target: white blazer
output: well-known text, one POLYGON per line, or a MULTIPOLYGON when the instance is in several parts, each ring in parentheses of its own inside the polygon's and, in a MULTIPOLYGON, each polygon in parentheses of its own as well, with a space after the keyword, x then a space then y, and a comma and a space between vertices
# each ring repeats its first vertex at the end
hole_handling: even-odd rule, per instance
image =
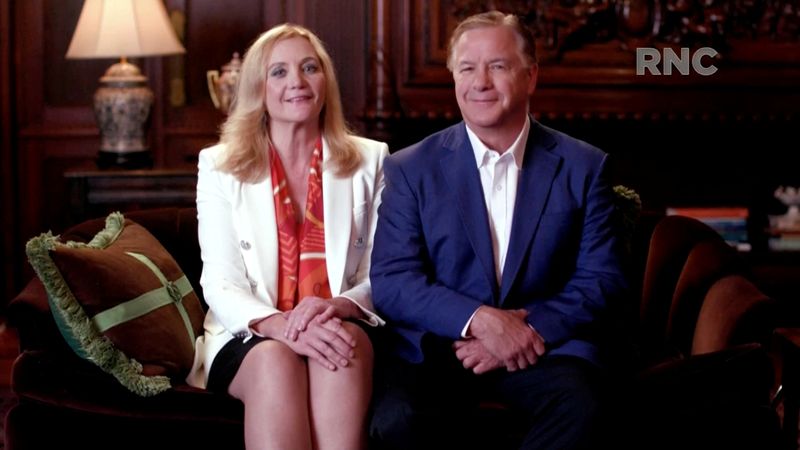
MULTIPOLYGON (((258 183, 242 183, 230 174, 215 170, 224 150, 224 143, 200 151, 198 167, 197 204, 199 228, 198 233, 203 264, 201 279, 204 297, 209 307, 204 323, 205 335, 197 337, 194 365, 186 380, 192 386, 205 388, 211 364, 219 350, 233 337, 252 338, 251 323, 281 312, 276 307, 278 279, 278 237, 270 174, 258 183)), ((381 193, 384 183, 382 169, 384 157, 388 154, 388 145, 363 138, 356 138, 363 162, 351 176, 338 177, 329 162, 328 144, 323 140, 322 176, 327 270, 332 294, 350 299, 364 312, 372 326, 383 325, 384 321, 374 313, 369 280, 370 257, 381 193)))

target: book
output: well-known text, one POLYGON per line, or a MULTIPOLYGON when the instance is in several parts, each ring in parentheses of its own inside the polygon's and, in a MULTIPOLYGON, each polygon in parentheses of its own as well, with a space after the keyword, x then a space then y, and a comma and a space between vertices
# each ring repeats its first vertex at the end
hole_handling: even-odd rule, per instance
POLYGON ((723 239, 740 251, 748 251, 752 248, 749 242, 747 223, 749 216, 749 210, 744 207, 737 207, 668 207, 666 211, 667 215, 677 215, 695 218, 708 225, 724 238, 723 239))
POLYGON ((749 210, 744 207, 667 207, 667 215, 678 215, 691 217, 701 219, 701 218, 718 219, 743 219, 747 220, 749 216, 749 210))

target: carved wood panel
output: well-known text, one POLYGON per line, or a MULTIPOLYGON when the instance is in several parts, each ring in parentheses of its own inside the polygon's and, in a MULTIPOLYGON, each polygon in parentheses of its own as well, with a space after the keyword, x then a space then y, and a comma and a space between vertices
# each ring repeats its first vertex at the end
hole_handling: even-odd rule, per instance
POLYGON ((386 46, 394 55, 372 68, 371 74, 390 73, 386 78, 394 80, 392 93, 382 93, 383 97, 394 97, 393 110, 371 111, 371 115, 444 118, 459 115, 451 92, 452 80, 446 68, 447 38, 459 19, 480 11, 497 8, 520 15, 537 32, 540 63, 538 88, 531 109, 542 116, 567 117, 601 117, 618 115, 637 117, 754 115, 794 116, 800 101, 800 6, 788 0, 716 0, 704 3, 679 0, 601 0, 586 2, 567 0, 405 0, 393 4, 392 17, 374 17, 385 36, 373 36, 373 42, 390 36, 392 42, 386 46), (692 52, 705 45, 719 51, 719 57, 711 62, 720 69, 713 75, 661 76, 636 74, 636 48, 649 47, 659 50, 688 48, 692 52))

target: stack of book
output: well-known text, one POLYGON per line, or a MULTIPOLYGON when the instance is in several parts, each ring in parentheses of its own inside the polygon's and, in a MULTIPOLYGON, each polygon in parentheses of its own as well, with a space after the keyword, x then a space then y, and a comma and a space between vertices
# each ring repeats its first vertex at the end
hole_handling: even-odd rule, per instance
POLYGON ((800 223, 797 216, 791 211, 785 215, 769 216, 770 226, 767 231, 769 237, 767 242, 770 250, 775 251, 796 251, 800 250, 800 223))
POLYGON ((733 246, 740 251, 750 251, 752 247, 749 241, 747 226, 749 213, 747 208, 743 207, 671 207, 667 209, 667 215, 678 215, 690 217, 697 219, 705 223, 720 234, 726 242, 733 246))
POLYGON ((771 235, 768 239, 768 246, 771 251, 800 251, 800 229, 790 230, 778 230, 770 229, 771 235))

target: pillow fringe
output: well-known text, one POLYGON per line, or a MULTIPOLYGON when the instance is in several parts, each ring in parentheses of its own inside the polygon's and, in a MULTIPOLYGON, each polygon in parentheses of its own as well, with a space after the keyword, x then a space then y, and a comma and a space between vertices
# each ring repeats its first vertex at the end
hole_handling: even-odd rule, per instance
MULTIPOLYGON (((54 236, 50 231, 27 241, 26 250, 29 261, 48 292, 49 300, 59 307, 50 309, 68 324, 74 337, 86 353, 84 356, 106 372, 112 375, 124 386, 132 392, 144 397, 150 397, 165 391, 172 387, 169 378, 165 376, 142 376, 142 365, 137 361, 129 358, 122 352, 106 337, 98 333, 69 288, 51 257, 49 253, 57 248, 58 236, 54 236)), ((87 246, 95 248, 104 248, 114 241, 122 230, 125 218, 118 212, 110 215, 106 221, 106 228, 95 236, 87 246)), ((87 244, 69 241, 67 245, 74 247, 81 247, 87 244)))
POLYGON ((111 213, 107 216, 104 229, 97 233, 87 245, 93 248, 106 248, 118 238, 124 227, 124 217, 119 211, 111 213))

